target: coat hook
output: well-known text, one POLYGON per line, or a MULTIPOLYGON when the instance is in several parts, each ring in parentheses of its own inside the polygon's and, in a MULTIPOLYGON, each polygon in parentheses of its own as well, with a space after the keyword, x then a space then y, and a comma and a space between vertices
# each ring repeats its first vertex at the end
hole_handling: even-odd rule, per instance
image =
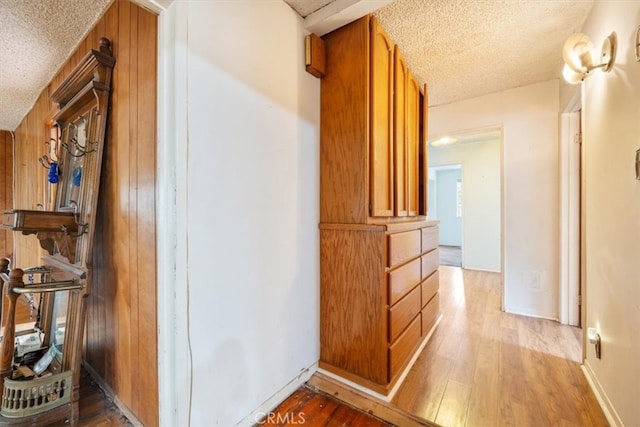
POLYGON ((38 159, 39 162, 44 168, 49 169, 50 169, 51 165, 51 163, 47 155, 44 155, 39 158, 38 159))

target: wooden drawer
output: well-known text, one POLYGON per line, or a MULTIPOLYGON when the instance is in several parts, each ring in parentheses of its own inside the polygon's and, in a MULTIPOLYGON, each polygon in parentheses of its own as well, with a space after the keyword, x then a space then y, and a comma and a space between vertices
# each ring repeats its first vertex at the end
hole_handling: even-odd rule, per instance
POLYGON ((421 286, 416 286, 413 290, 392 307, 389 310, 389 341, 393 342, 420 311, 421 307, 421 286))
POLYGON ((439 249, 435 249, 421 257, 421 278, 425 279, 435 272, 438 268, 439 264, 439 249))
POLYGON ((439 295, 437 292, 432 299, 431 299, 426 307, 424 307, 421 313, 422 320, 421 335, 424 336, 428 333, 437 319, 439 314, 439 295))
POLYGON ((421 237, 420 230, 409 231, 388 235, 388 255, 387 266, 392 267, 400 264, 418 256, 421 252, 421 237))
POLYGON ((398 301, 420 282, 421 266, 421 258, 417 258, 412 261, 388 273, 389 297, 389 307, 398 301))
POLYGON ((405 364, 408 358, 412 355, 413 351, 419 342, 421 335, 421 316, 417 315, 411 323, 394 343, 389 347, 389 380, 393 379, 395 376, 405 364))
POLYGON ((42 231, 61 232, 65 230, 69 232, 77 232, 78 228, 73 212, 44 211, 22 210, 12 210, 3 212, 1 227, 18 231, 28 231, 35 232, 42 231))
POLYGON ((421 306, 424 307, 432 298, 438 291, 439 287, 439 272, 437 271, 434 273, 421 283, 422 296, 421 301, 422 301, 421 306))
POLYGON ((422 228, 421 233, 421 248, 422 252, 429 251, 438 247, 439 243, 438 229, 437 225, 432 227, 428 227, 422 228))

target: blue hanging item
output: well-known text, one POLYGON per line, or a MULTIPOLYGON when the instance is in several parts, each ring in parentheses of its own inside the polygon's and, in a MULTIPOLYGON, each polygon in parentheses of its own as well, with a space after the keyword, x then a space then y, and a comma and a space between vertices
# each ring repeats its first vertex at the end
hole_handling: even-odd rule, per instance
POLYGON ((54 161, 50 163, 50 164, 48 176, 48 180, 51 184, 55 184, 59 182, 59 176, 58 163, 54 161))
POLYGON ((80 166, 79 166, 75 168, 73 172, 73 185, 79 187, 81 182, 82 171, 82 167, 80 166))

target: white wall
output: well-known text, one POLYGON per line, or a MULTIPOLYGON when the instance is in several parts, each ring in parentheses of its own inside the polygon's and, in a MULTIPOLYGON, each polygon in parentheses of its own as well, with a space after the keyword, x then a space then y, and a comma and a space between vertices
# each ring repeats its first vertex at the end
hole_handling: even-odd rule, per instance
POLYGON ((586 363, 612 406, 615 422, 629 426, 640 426, 640 407, 637 400, 640 394, 640 181, 635 180, 634 163, 635 151, 640 148, 640 64, 635 60, 633 44, 636 28, 640 23, 640 1, 597 1, 582 31, 590 37, 597 48, 612 31, 617 32, 618 46, 614 69, 610 73, 594 72, 582 85, 584 133, 586 225, 586 327, 597 327, 602 340, 602 359, 596 359, 593 345, 588 345, 586 363))
MULTIPOLYGON (((463 268, 492 271, 501 271, 500 261, 501 257, 501 187, 500 140, 459 144, 448 146, 429 148, 429 162, 430 166, 462 163, 463 201, 463 268)), ((430 118, 430 128, 434 125, 434 119, 430 118)))
MULTIPOLYGON (((161 20, 161 58, 166 56, 162 85, 171 93, 165 100, 176 108, 164 106, 166 120, 175 122, 168 131, 175 133, 175 143, 161 141, 175 156, 176 216, 176 308, 160 314, 161 322, 176 330, 175 338, 161 332, 161 409, 163 425, 224 426, 255 423, 251 413, 275 402, 272 397, 286 386, 296 385, 309 367, 313 369, 319 357, 319 201, 319 80, 304 72, 304 31, 301 18, 281 0, 173 2, 161 20)), ((159 293, 171 297, 165 288, 159 293)))
POLYGON ((506 311, 554 319, 558 319, 559 232, 558 135, 559 87, 558 79, 437 107, 429 108, 429 132, 433 135, 486 127, 503 127, 503 197, 504 307, 506 311))

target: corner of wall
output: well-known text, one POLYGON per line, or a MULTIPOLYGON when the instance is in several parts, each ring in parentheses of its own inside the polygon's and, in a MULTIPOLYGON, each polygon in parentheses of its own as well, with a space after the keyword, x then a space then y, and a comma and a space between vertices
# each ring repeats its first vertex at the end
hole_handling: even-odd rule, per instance
POLYGON ((587 359, 585 359, 581 368, 605 416, 612 427, 623 427, 624 425, 621 419, 617 413, 614 407, 603 388, 597 379, 587 359))
POLYGON ((271 411, 277 407, 281 403, 296 390, 309 380, 314 373, 318 370, 318 362, 316 362, 302 371, 298 376, 293 379, 281 389, 269 398, 244 418, 236 424, 236 427, 250 427, 255 425, 271 411))

